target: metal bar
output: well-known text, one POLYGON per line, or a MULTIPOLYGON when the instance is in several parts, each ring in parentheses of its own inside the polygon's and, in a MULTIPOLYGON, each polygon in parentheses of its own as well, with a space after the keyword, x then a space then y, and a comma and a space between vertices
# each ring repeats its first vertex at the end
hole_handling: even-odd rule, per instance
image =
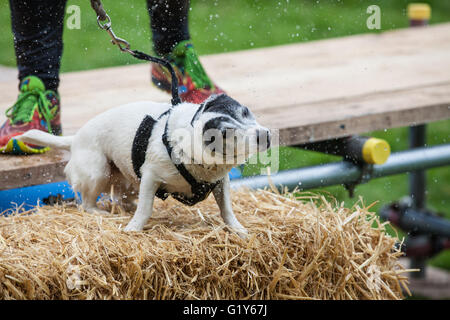
MULTIPOLYGON (((409 176, 410 196, 412 200, 412 206, 415 208, 420 210, 425 208, 426 195, 425 191, 426 175, 424 170, 418 170, 410 173, 409 176)), ((412 3, 408 5, 407 12, 411 27, 420 27, 428 25, 429 20, 431 16, 431 8, 429 4, 412 3)), ((425 125, 410 126, 410 147, 411 149, 425 146, 426 139, 425 130, 425 125)), ((411 267, 421 269, 420 273, 412 273, 411 277, 420 278, 424 278, 426 271, 426 261, 423 259, 419 259, 411 258, 411 267)))
POLYGON ((342 156, 346 160, 357 163, 378 164, 382 164, 386 162, 390 154, 390 146, 385 140, 364 136, 353 135, 344 137, 296 145, 293 147, 335 155, 342 156))
POLYGON ((360 163, 364 162, 362 154, 363 144, 370 138, 360 136, 352 135, 354 136, 349 136, 327 140, 301 144, 293 146, 295 147, 307 150, 325 153, 344 157, 344 159, 354 162, 360 163))
MULTIPOLYGON (((426 182, 426 174, 424 170, 419 170, 413 171, 409 174, 409 179, 410 195, 412 199, 414 207, 420 209, 425 208, 426 194, 425 196, 426 182)), ((410 149, 425 147, 426 143, 426 125, 419 125, 417 126, 410 126, 409 131, 410 149)))
MULTIPOLYGON (((347 161, 341 161, 322 165, 295 169, 282 171, 270 176, 270 181, 277 187, 286 187, 291 190, 295 188, 302 190, 327 186, 347 184, 357 182, 360 178, 363 172, 362 167, 347 161)), ((417 148, 392 154, 386 163, 382 165, 373 165, 372 169, 370 173, 370 178, 376 178, 441 166, 450 165, 450 144, 446 144, 424 148, 417 148)), ((266 176, 254 176, 254 177, 232 180, 230 185, 234 189, 238 189, 242 187, 253 189, 261 189, 269 185, 269 178, 266 176)))
MULTIPOLYGON (((412 202, 412 207, 419 210, 423 210, 426 205, 426 174, 425 170, 417 170, 409 173, 409 189, 412 202)), ((410 149, 420 148, 426 146, 426 124, 414 126, 409 127, 409 139, 410 149)), ((426 261, 424 258, 412 257, 410 263, 411 268, 415 269, 417 268, 421 270, 420 273, 414 273, 411 277, 418 278, 424 278, 426 275, 426 261)))
POLYGON ((388 206, 384 206, 379 212, 381 219, 391 221, 394 225, 398 227, 406 233, 433 235, 436 236, 450 239, 450 220, 434 215, 429 212, 425 212, 416 208, 413 208, 400 205, 392 205, 388 206))

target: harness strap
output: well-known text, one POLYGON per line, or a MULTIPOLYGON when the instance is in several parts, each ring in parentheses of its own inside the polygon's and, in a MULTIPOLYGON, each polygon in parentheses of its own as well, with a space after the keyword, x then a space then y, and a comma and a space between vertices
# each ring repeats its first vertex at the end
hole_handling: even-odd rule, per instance
MULTIPOLYGON (((220 181, 214 183, 202 182, 198 182, 185 167, 184 164, 178 161, 173 161, 172 156, 173 149, 168 140, 168 118, 165 125, 164 133, 162 137, 162 141, 165 146, 169 156, 178 171, 191 186, 191 191, 193 195, 190 197, 180 193, 170 193, 177 200, 187 205, 193 205, 205 199, 220 181)), ((140 170, 145 160, 148 145, 154 126, 157 121, 150 116, 147 115, 140 124, 133 141, 131 157, 134 171, 138 178, 141 179, 141 174, 140 170)), ((156 196, 164 200, 168 197, 169 194, 162 186, 156 191, 156 196)), ((165 115, 170 114, 171 108, 158 117, 158 121, 165 115)))
POLYGON ((207 198, 210 193, 217 185, 220 182, 218 181, 214 183, 202 182, 198 182, 191 174, 186 168, 184 164, 179 161, 174 162, 172 158, 172 153, 173 149, 170 144, 168 140, 168 122, 167 120, 165 127, 164 133, 162 137, 162 141, 165 146, 170 158, 179 172, 183 177, 191 186, 191 191, 193 196, 189 198, 182 194, 178 193, 173 193, 172 196, 181 202, 188 205, 193 205, 207 198))
POLYGON ((149 140, 153 130, 154 125, 157 121, 152 118, 152 117, 147 115, 143 120, 140 125, 137 131, 133 141, 132 150, 132 160, 133 168, 135 173, 140 180, 141 174, 140 170, 142 166, 145 161, 146 151, 148 147, 149 140))

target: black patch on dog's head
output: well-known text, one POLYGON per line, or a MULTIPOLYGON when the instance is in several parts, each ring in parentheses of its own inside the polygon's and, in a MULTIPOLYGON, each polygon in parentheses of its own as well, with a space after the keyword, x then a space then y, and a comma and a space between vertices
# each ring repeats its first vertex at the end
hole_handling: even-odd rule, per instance
POLYGON ((219 116, 208 120, 205 124, 203 128, 203 142, 206 147, 210 146, 214 142, 217 140, 215 134, 219 132, 216 132, 208 133, 209 130, 218 130, 223 138, 223 146, 215 146, 220 149, 214 150, 222 153, 225 148, 226 139, 230 137, 228 135, 231 129, 234 128, 234 124, 230 117, 226 116, 219 116))
POLYGON ((205 132, 211 129, 223 130, 226 125, 226 124, 230 123, 230 121, 228 117, 224 117, 222 116, 220 117, 212 118, 206 122, 203 128, 203 134, 204 136, 205 132))
POLYGON ((210 100, 206 102, 205 107, 204 105, 203 113, 209 112, 213 112, 221 114, 226 115, 237 121, 241 122, 242 119, 250 116, 251 115, 247 107, 243 106, 238 102, 225 94, 221 94, 214 97, 210 100))

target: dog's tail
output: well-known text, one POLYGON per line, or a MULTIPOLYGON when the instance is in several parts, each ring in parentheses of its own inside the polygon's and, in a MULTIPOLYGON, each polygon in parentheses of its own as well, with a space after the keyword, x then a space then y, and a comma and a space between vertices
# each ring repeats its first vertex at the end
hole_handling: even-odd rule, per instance
POLYGON ((73 136, 57 136, 44 132, 40 130, 32 129, 34 130, 30 130, 19 136, 14 136, 14 139, 27 143, 33 144, 41 146, 47 146, 58 149, 63 149, 70 150, 73 139, 73 136))

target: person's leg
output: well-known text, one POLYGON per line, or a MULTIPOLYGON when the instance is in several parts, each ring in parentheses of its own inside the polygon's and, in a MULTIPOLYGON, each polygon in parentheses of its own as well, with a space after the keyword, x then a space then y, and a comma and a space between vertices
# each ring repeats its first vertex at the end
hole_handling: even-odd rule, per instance
POLYGON ((190 38, 188 26, 188 16, 190 1, 188 0, 148 0, 147 4, 150 16, 150 21, 153 38, 154 49, 157 54, 161 56, 165 56, 171 53, 177 44, 185 40, 189 40, 190 38))
POLYGON ((29 145, 13 138, 31 129, 36 129, 56 134, 61 134, 60 111, 60 100, 57 92, 59 83, 59 71, 63 45, 62 43, 63 23, 66 0, 10 0, 11 18, 15 49, 20 81, 19 88, 20 92, 16 103, 6 111, 7 120, 0 128, 0 153, 11 153, 15 154, 32 153, 43 153, 49 149, 45 147, 29 145))
MULTIPOLYGON (((179 89, 181 100, 194 103, 201 103, 213 93, 222 93, 223 91, 213 84, 200 63, 198 56, 190 40, 188 24, 189 0, 147 0, 147 4, 150 16, 154 47, 156 54, 169 60, 174 66, 178 76, 179 89)), ((153 64, 152 69, 152 82, 159 88, 169 92, 171 87, 170 75, 165 68, 157 64, 153 64)))
POLYGON ((39 77, 44 83, 47 90, 52 90, 57 91, 59 83, 59 75, 60 63, 63 47, 62 37, 63 31, 63 23, 66 0, 10 0, 12 29, 14 36, 14 44, 19 74, 19 80, 23 80, 26 76, 33 75, 39 77))

